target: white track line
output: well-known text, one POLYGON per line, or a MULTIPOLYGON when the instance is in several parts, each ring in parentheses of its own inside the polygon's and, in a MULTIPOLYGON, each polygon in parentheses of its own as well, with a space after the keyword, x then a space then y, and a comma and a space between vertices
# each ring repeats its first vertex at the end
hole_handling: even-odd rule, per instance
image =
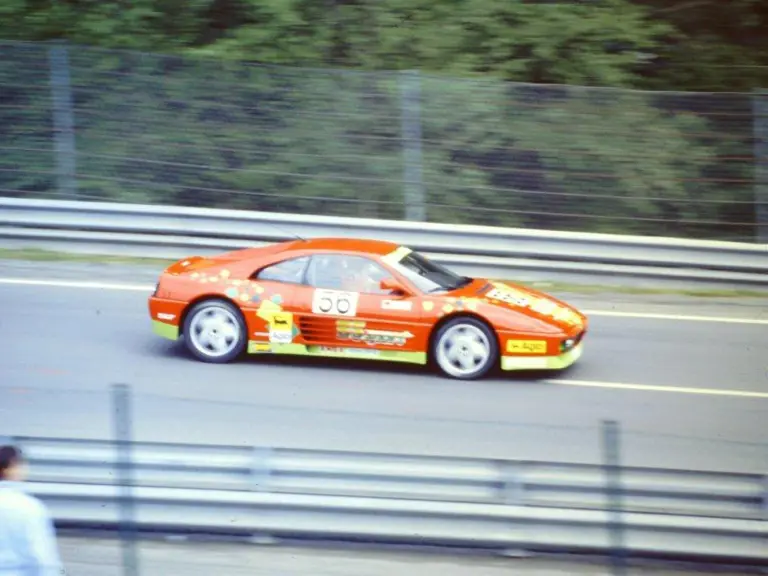
MULTIPOLYGON (((94 289, 151 293, 154 289, 154 285, 113 283, 79 281, 8 278, 0 278, 0 284, 71 288, 94 289)), ((598 316, 683 321, 768 325, 768 319, 742 318, 711 316, 684 315, 632 312, 624 312, 597 310, 582 310, 588 316, 598 316)))
POLYGON ((19 279, 11 278, 0 278, 0 284, 38 286, 73 288, 94 289, 123 291, 130 291, 147 292, 151 293, 154 289, 153 285, 128 284, 79 281, 55 280, 19 279))
POLYGON ((595 316, 618 317, 669 320, 711 322, 748 324, 757 324, 768 325, 768 319, 742 318, 738 318, 714 316, 680 315, 670 314, 631 312, 603 311, 599 310, 581 310, 586 316, 595 316))
POLYGON ((552 379, 544 381, 552 384, 564 386, 587 387, 610 389, 618 389, 636 391, 647 391, 688 394, 711 395, 758 398, 768 399, 768 392, 759 392, 739 390, 696 388, 668 386, 646 385, 605 382, 600 382, 573 380, 552 379))

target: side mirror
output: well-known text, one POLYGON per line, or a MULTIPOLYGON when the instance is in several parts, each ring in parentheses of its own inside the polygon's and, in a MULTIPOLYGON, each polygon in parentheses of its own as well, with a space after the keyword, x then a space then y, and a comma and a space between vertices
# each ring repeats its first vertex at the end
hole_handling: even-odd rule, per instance
POLYGON ((399 282, 393 277, 389 277, 380 281, 380 288, 385 291, 389 291, 392 295, 408 295, 408 290, 399 282))

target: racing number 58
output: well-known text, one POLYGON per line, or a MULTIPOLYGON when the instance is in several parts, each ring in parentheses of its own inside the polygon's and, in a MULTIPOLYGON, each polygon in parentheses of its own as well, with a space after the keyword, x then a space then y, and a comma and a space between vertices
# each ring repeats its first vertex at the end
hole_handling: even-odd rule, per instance
POLYGON ((355 316, 356 312, 358 297, 358 293, 321 289, 315 291, 313 298, 312 311, 315 314, 343 316, 355 316))

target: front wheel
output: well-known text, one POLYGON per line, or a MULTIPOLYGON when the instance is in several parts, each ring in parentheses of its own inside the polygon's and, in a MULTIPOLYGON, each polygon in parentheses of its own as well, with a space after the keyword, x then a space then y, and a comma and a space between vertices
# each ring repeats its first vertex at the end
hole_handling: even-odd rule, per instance
POLYGON ((433 355, 437 365, 445 375, 458 379, 468 380, 477 379, 485 376, 498 360, 498 345, 493 331, 484 323, 474 318, 466 317, 458 317, 451 320, 440 328, 434 340, 433 349, 433 355))
POLYGON ((242 354, 247 344, 247 329, 239 309, 229 302, 222 300, 208 300, 195 304, 186 316, 183 329, 186 346, 197 359, 212 363, 224 363, 229 362, 242 354))

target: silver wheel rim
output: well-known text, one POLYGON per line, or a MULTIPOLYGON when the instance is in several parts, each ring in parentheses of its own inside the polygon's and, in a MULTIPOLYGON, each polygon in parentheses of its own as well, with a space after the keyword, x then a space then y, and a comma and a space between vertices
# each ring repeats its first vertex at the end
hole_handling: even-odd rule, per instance
POLYGON ((441 367, 448 373, 454 376, 466 376, 475 373, 484 368, 490 358, 491 348, 487 335, 478 327, 467 324, 460 324, 450 328, 439 340, 437 348, 437 360, 441 367))
POLYGON ((240 327, 234 314, 225 307, 217 305, 210 305, 196 312, 190 323, 189 336, 194 347, 202 354, 209 357, 220 357, 229 353, 236 347, 240 340, 240 327))

